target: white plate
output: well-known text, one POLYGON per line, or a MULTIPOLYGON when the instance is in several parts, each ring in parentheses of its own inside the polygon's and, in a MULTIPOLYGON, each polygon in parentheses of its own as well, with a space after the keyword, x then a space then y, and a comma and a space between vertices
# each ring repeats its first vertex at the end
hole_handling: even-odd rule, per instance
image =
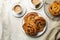
POLYGON ((28 5, 33 9, 39 9, 43 6, 44 2, 44 0, 40 0, 41 4, 40 3, 39 8, 35 8, 35 5, 32 4, 31 0, 28 0, 28 5))
MULTIPOLYGON (((46 20, 46 25, 43 30, 44 31, 40 32, 35 36, 31 36, 31 37, 35 37, 36 38, 41 36, 46 32, 48 25, 47 26, 47 22, 46 20)), ((25 23, 23 18, 23 25, 25 23)), ((34 11, 32 11, 38 13, 39 14, 41 13, 34 11)), ((25 33, 24 29, 23 32, 25 33)), ((43 17, 40 15, 39 15, 39 16, 43 17)), ((30 12, 29 11, 29 13, 30 13, 30 12)))
MULTIPOLYGON (((53 20, 57 20, 56 21, 60 19, 60 15, 59 17, 55 17, 52 15, 50 13, 48 9, 49 5, 55 0, 45 0, 44 10, 46 15, 51 19, 53 20)), ((59 0, 57 0, 57 1, 58 1, 59 0)))

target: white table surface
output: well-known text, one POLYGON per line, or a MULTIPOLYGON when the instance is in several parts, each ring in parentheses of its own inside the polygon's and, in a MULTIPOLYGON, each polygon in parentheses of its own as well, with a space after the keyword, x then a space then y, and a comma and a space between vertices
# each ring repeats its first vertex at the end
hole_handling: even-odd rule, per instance
MULTIPOLYGON (((10 35, 11 39, 7 39, 6 36, 5 37, 6 39, 3 40, 45 40, 51 29, 54 28, 55 26, 59 25, 59 21, 54 21, 50 19, 46 15, 44 11, 44 8, 43 7, 40 10, 37 10, 37 11, 36 10, 33 10, 30 8, 30 5, 28 4, 28 0, 3 0, 3 2, 4 4, 3 5, 4 6, 2 11, 4 16, 3 17, 4 17, 4 21, 5 21, 5 23, 10 24, 10 26, 8 26, 10 33, 9 35, 10 35), (48 24, 47 31, 44 33, 45 34, 38 38, 33 38, 26 35, 23 31, 22 25, 23 25, 23 19, 24 17, 21 18, 17 18, 12 15, 12 12, 10 12, 12 8, 11 8, 11 6, 13 3, 17 3, 17 2, 23 3, 24 5, 27 8, 27 14, 28 12, 35 11, 39 13, 39 15, 42 15, 46 20, 48 24), (8 22, 9 19, 9 22, 8 22), (7 22, 8 22, 8 23, 7 22)), ((2 35, 2 28, 3 26, 0 25, 0 35, 2 35)), ((0 24, 2 24, 0 19, 0 24)), ((1 39, 1 36, 0 36, 0 39, 1 39)), ((0 2, 1 2, 1 1, 0 2)), ((0 3, 1 4, 1 3, 0 3)), ((1 11, 1 10, 0 10, 1 11)))

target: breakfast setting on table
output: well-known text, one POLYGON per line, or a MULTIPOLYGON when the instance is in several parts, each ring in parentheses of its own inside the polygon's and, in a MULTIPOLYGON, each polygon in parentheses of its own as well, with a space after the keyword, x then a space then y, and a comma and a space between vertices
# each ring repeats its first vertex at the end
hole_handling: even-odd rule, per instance
POLYGON ((60 40, 60 0, 0 0, 0 40, 60 40))

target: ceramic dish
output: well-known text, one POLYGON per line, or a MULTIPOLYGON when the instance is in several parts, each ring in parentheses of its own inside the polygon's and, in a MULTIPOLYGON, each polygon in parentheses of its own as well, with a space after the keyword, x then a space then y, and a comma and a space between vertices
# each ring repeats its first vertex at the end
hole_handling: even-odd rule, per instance
POLYGON ((18 18, 24 16, 25 12, 26 14, 26 9, 24 5, 19 3, 14 3, 12 6, 12 10, 11 8, 13 15, 13 16, 18 17, 18 18), (16 13, 13 9, 15 5, 20 5, 22 9, 22 10, 21 14, 16 13))
POLYGON ((31 0, 28 0, 29 4, 29 6, 33 9, 39 9, 43 6, 44 2, 43 0, 40 0, 40 3, 38 8, 36 8, 34 4, 32 4, 31 0))
MULTIPOLYGON (((60 16, 54 17, 56 16, 51 15, 48 9, 49 6, 51 6, 49 5, 55 1, 55 0, 45 0, 44 10, 46 15, 51 19, 54 20, 59 20, 60 18, 60 16)), ((60 0, 57 0, 58 1, 60 0)))
MULTIPOLYGON (((46 32, 48 24, 47 26, 47 21, 46 24, 42 32, 40 32, 35 36, 30 36, 36 38, 41 36, 46 32)), ((23 18, 23 25, 25 23, 23 18)), ((22 31, 26 34, 24 30, 22 31)), ((39 12, 35 12, 38 13, 39 15, 39 12)), ((41 16, 40 14, 39 16, 41 16)), ((28 34, 28 36, 29 36, 29 35, 28 34)))

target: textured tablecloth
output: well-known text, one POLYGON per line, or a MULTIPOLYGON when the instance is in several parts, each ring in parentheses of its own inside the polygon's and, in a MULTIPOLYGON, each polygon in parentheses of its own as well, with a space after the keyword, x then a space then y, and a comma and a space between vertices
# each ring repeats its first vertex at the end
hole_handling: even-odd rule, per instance
MULTIPOLYGON (((40 10, 33 10, 30 7, 29 3, 28 3, 28 0, 4 0, 4 2, 3 2, 4 4, 3 5, 4 6, 2 11, 3 11, 4 19, 3 21, 5 21, 5 23, 7 22, 7 24, 4 25, 9 25, 8 28, 9 29, 9 34, 7 33, 7 36, 9 36, 9 37, 6 37, 6 34, 5 37, 4 37, 5 39, 4 40, 45 40, 46 39, 46 37, 49 33, 52 28, 56 27, 57 25, 59 25, 59 21, 54 21, 50 19, 46 16, 45 12, 44 12, 44 6, 40 10), (23 25, 23 19, 24 17, 21 18, 17 18, 12 15, 12 12, 10 12, 11 11, 11 6, 13 3, 17 3, 17 2, 23 3, 25 7, 27 8, 27 12, 26 13, 31 12, 31 11, 35 11, 39 13, 39 15, 42 15, 46 20, 47 21, 47 25, 48 25, 47 30, 41 37, 38 38, 32 38, 32 37, 27 36, 26 34, 23 32, 22 25, 23 25), (10 36, 10 39, 9 39, 10 36)), ((0 31, 1 31, 1 28, 0 28, 0 31)), ((1 26, 0 26, 1 27, 1 26)), ((7 31, 8 32, 8 31, 7 31)))

